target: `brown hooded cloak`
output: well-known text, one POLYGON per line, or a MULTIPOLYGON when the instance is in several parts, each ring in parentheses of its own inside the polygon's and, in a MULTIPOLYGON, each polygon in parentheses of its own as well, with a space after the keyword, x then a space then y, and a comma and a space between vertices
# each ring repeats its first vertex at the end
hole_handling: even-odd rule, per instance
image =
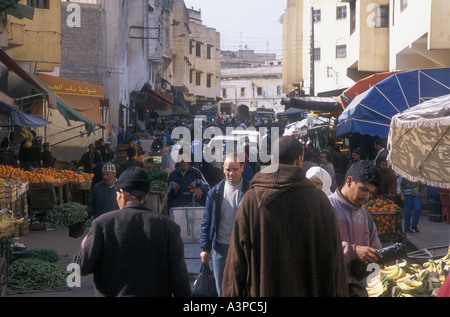
POLYGON ((303 168, 281 164, 275 173, 257 173, 240 205, 235 222, 225 268, 222 289, 222 296, 227 297, 243 296, 262 297, 339 296, 347 296, 346 273, 340 236, 332 206, 324 193, 316 188, 306 177, 303 168))

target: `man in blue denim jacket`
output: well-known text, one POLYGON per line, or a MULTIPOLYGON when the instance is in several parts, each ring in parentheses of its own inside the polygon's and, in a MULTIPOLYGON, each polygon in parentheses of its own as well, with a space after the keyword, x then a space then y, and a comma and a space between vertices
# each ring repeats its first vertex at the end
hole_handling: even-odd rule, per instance
POLYGON ((207 196, 205 210, 201 226, 200 246, 202 251, 200 256, 203 263, 209 262, 212 256, 214 273, 218 295, 221 296, 221 287, 226 259, 235 217, 241 200, 245 193, 249 187, 249 182, 242 177, 244 166, 244 162, 239 162, 235 154, 231 154, 226 157, 223 165, 225 178, 210 190, 207 196))

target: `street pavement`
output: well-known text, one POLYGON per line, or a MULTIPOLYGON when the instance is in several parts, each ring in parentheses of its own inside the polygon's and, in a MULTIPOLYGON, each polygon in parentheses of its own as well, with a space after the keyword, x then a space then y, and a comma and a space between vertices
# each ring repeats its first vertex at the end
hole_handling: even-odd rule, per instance
MULTIPOLYGON (((83 237, 75 239, 69 237, 68 230, 48 230, 44 231, 31 231, 26 235, 12 239, 24 244, 28 250, 35 249, 54 249, 59 255, 61 259, 56 263, 65 268, 72 262, 73 256, 78 252, 83 237)), ((423 210, 419 226, 420 232, 406 234, 407 241, 417 250, 432 248, 443 246, 450 246, 450 224, 429 221, 426 210, 423 210)), ((9 297, 94 297, 92 275, 81 278, 81 287, 43 292, 33 292, 22 294, 9 295, 9 297)), ((201 261, 197 260, 193 265, 188 264, 188 271, 194 273, 199 271, 201 261)), ((193 248, 187 245, 187 251, 192 256, 196 257, 200 250, 188 250, 193 248)), ((439 249, 445 254, 446 249, 439 249)))

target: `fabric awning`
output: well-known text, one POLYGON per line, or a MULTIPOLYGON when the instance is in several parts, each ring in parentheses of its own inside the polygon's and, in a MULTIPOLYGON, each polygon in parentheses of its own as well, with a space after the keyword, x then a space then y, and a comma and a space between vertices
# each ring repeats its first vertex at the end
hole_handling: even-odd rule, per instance
POLYGON ((4 0, 0 1, 0 12, 5 12, 5 13, 13 16, 19 19, 27 18, 28 19, 33 20, 34 16, 34 13, 35 9, 33 7, 29 6, 19 3, 18 4, 19 0, 4 0))
POLYGON ((56 109, 56 100, 50 95, 47 92, 30 74, 23 69, 5 52, 0 48, 0 60, 8 69, 16 74, 31 86, 35 92, 43 94, 43 98, 47 98, 48 102, 50 108, 56 109))
POLYGON ((290 107, 294 108, 307 110, 321 112, 342 112, 342 106, 332 97, 294 97, 290 98, 282 98, 281 104, 290 107))
POLYGON ((338 96, 334 98, 341 104, 344 110, 358 95, 359 95, 370 89, 372 86, 396 73, 400 72, 402 71, 394 71, 390 72, 376 73, 360 80, 350 87, 344 91, 338 96))
POLYGON ((140 109, 146 110, 163 111, 167 111, 173 104, 173 96, 171 93, 167 93, 162 91, 158 91, 152 90, 150 91, 145 91, 146 97, 144 101, 139 104, 140 109))
POLYGON ((450 67, 439 68, 418 69, 396 73, 374 85, 373 87, 355 98, 340 116, 338 125, 336 131, 337 136, 354 133, 358 133, 364 135, 378 136, 382 138, 387 138, 389 133, 392 117, 397 114, 431 99, 444 95, 449 94, 450 88, 450 67))
POLYGON ((67 79, 43 74, 38 74, 38 77, 51 89, 53 93, 59 97, 74 109, 91 121, 102 126, 101 106, 105 91, 103 86, 86 83, 67 79))
POLYGON ((25 113, 19 110, 16 106, 0 101, 0 113, 10 117, 11 120, 14 125, 32 128, 37 128, 44 127, 52 122, 39 118, 33 116, 25 113))
POLYGON ((49 108, 56 109, 63 115, 67 122, 68 126, 71 126, 70 121, 80 121, 85 123, 88 134, 89 135, 95 131, 96 122, 95 123, 82 115, 74 109, 70 107, 67 103, 55 94, 38 76, 28 73, 23 69, 8 55, 0 48, 0 61, 10 70, 14 72, 32 87, 37 93, 42 94, 44 99, 47 99, 49 108))
POLYGON ((84 116, 74 109, 62 99, 53 92, 39 77, 35 75, 31 75, 48 93, 50 95, 56 100, 58 110, 61 114, 66 120, 68 126, 71 126, 71 121, 77 121, 85 123, 85 127, 88 134, 89 135, 95 131, 95 128, 98 124, 90 120, 84 116))

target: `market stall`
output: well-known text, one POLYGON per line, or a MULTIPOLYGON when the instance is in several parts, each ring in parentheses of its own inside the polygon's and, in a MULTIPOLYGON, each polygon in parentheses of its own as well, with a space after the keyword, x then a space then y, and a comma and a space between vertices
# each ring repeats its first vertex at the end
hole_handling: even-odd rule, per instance
POLYGON ((416 106, 433 98, 448 94, 450 83, 450 67, 443 68, 419 69, 396 73, 376 84, 368 90, 355 97, 338 118, 339 124, 337 125, 336 136, 346 135, 354 133, 359 133, 362 135, 378 136, 382 138, 387 138, 389 133, 392 117, 408 109, 416 106))
POLYGON ((5 210, 4 214, 10 212, 18 220, 25 219, 19 224, 12 226, 13 223, 9 222, 9 230, 4 230, 0 232, 0 236, 12 237, 22 235, 33 229, 48 229, 43 223, 36 226, 28 221, 29 217, 39 213, 47 213, 51 211, 59 205, 69 202, 71 198, 69 183, 75 186, 81 186, 86 184, 90 185, 93 175, 88 173, 79 173, 69 170, 57 170, 53 168, 42 168, 31 171, 25 171, 21 169, 10 166, 0 165, 0 209, 5 210))
MULTIPOLYGON (((448 154, 450 114, 450 95, 446 94, 424 102, 393 116, 389 131, 388 146, 389 153, 388 160, 391 164, 393 169, 403 177, 411 181, 419 182, 446 190, 450 188, 449 177, 448 179, 450 164, 448 154)), ((381 268, 377 275, 368 282, 367 290, 370 297, 425 297, 436 296, 444 282, 449 278, 450 260, 450 249, 448 245, 429 248, 408 253, 403 259, 395 261, 381 268)), ((380 238, 385 234, 395 234, 395 221, 388 220, 389 215, 393 216, 398 208, 395 204, 390 206, 378 200, 367 202, 366 208, 371 213, 379 231, 380 238)), ((449 223, 448 206, 442 208, 443 222, 449 223)))

